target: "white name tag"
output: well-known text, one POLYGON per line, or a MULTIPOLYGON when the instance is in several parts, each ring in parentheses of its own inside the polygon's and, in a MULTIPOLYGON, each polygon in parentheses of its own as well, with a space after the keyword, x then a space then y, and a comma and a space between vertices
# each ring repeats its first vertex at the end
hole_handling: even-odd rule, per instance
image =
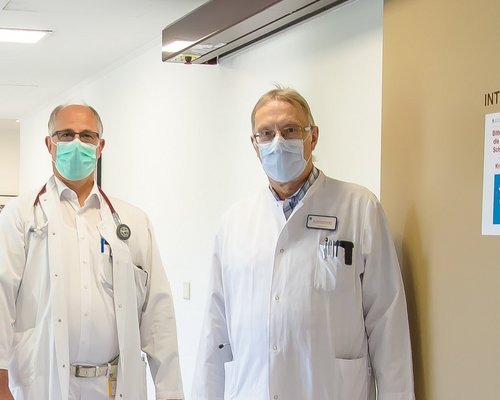
POLYGON ((313 215, 309 213, 307 220, 306 227, 312 229, 320 229, 329 230, 333 231, 336 230, 337 224, 337 217, 333 216, 313 215))

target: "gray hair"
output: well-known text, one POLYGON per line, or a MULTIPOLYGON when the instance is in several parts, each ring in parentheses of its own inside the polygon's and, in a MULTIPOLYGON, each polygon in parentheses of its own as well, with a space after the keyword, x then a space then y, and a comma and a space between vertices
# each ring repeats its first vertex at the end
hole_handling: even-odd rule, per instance
MULTIPOLYGON (((54 109, 51 114, 49 118, 48 125, 48 130, 50 136, 54 133, 55 122, 58 114, 62 109, 71 105, 76 105, 74 104, 67 104, 65 105, 60 105, 55 108, 54 109)), ((103 125, 100 117, 96 110, 92 107, 88 105, 84 104, 80 104, 86 107, 91 111, 95 118, 97 123, 99 132, 99 136, 102 136, 103 129, 103 125)))
POLYGON ((255 127, 255 115, 258 109, 260 108, 268 102, 272 100, 276 100, 283 101, 287 102, 293 105, 296 104, 300 106, 308 116, 309 123, 313 126, 315 125, 314 119, 312 113, 308 104, 304 97, 295 90, 290 88, 280 86, 279 84, 275 84, 275 89, 270 90, 260 97, 253 109, 251 116, 252 132, 255 127))

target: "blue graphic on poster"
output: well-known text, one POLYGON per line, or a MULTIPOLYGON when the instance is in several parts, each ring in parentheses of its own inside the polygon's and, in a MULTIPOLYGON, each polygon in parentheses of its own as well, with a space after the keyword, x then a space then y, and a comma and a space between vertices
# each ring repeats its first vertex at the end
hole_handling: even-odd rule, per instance
POLYGON ((493 224, 500 224, 500 174, 499 176, 498 174, 494 176, 494 190, 493 219, 493 224))

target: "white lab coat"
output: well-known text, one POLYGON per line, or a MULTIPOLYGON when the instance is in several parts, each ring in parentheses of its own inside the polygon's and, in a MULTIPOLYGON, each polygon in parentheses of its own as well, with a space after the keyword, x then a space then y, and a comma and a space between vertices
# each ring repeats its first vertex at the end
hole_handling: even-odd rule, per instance
POLYGON ((362 187, 330 179, 321 173, 286 222, 281 206, 275 199, 269 189, 235 205, 225 215, 215 241, 207 310, 202 334, 194 383, 192 400, 232 399, 237 400, 367 400, 373 393, 370 373, 375 371, 379 400, 414 400, 411 349, 404 291, 397 258, 381 207, 375 196, 362 187), (345 240, 354 242, 352 265, 345 265, 343 248, 338 249, 337 258, 330 254, 325 261, 321 245, 326 237, 335 240, 345 240), (338 217, 338 225, 335 231, 306 228, 306 220, 309 214, 338 217))
MULTIPOLYGON (((23 196, 9 203, 0 215, 0 369, 9 369, 9 378, 16 400, 32 400, 37 399, 68 400, 69 372, 68 321, 64 280, 65 269, 60 248, 62 220, 58 205, 59 200, 54 177, 47 183, 47 192, 40 196, 40 205, 35 208, 39 226, 43 225, 45 211, 48 225, 40 231, 30 233, 30 228, 34 227, 33 204, 37 193, 23 196)), ((168 281, 165 274, 149 220, 142 211, 116 199, 111 199, 111 203, 132 232, 130 239, 124 242, 117 238, 115 222, 107 205, 103 200, 101 212, 102 221, 98 228, 101 235, 110 244, 113 262, 113 289, 120 355, 116 398, 135 400, 147 398, 145 364, 141 357, 141 349, 147 354, 157 392, 157 399, 179 399, 183 397, 178 356, 174 310, 168 281), (141 270, 136 266, 141 266, 147 273, 141 270)))

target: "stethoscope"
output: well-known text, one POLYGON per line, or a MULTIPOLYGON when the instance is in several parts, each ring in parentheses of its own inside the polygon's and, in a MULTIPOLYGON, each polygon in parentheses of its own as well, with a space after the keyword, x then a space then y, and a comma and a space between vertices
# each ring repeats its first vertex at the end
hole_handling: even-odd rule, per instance
MULTIPOLYGON (((129 239, 131 235, 131 231, 128 225, 122 223, 118 214, 107 196, 98 185, 98 190, 108 206, 111 212, 117 228, 116 230, 116 234, 118 238, 124 241, 129 239)), ((43 215, 44 213, 45 222, 43 226, 39 227, 36 213, 36 206, 40 204, 40 196, 46 192, 46 185, 44 185, 37 195, 34 202, 33 206, 33 210, 35 226, 30 228, 30 232, 40 232, 48 226, 48 222, 47 217, 42 207, 43 215)))

